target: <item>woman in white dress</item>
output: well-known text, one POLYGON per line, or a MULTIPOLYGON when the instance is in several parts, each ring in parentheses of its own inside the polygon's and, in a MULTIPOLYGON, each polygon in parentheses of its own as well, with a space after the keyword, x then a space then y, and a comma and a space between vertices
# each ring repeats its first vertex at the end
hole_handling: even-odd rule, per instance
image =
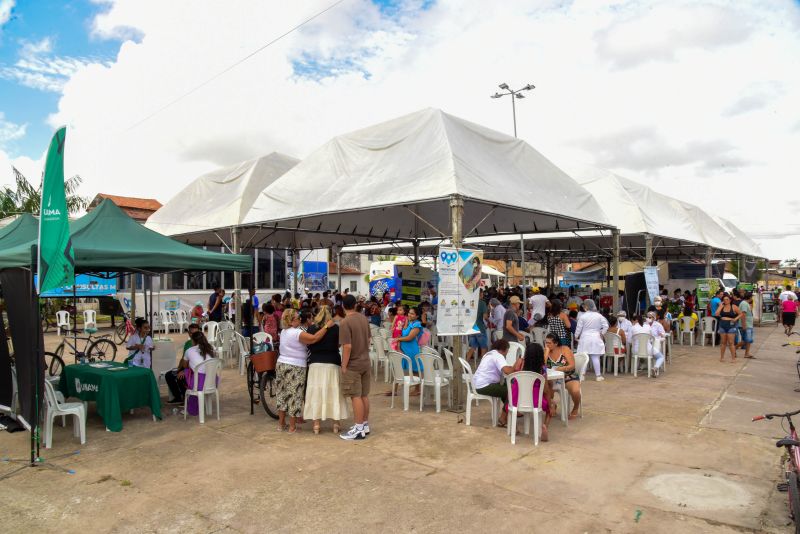
POLYGON ((603 338, 609 327, 608 320, 597 311, 596 305, 592 299, 587 299, 582 302, 584 313, 580 314, 577 321, 576 330, 576 337, 578 340, 577 352, 586 352, 590 357, 595 371, 597 381, 603 381, 601 362, 605 349, 603 338))

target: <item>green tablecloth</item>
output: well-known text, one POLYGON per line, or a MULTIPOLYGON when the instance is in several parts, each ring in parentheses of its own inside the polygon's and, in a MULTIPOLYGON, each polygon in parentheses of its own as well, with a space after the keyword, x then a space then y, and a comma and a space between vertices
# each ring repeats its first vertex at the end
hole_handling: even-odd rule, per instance
MULTIPOLYGON (((138 407, 149 406, 153 415, 161 420, 161 404, 158 386, 152 371, 147 368, 131 367, 116 371, 105 368, 96 368, 86 364, 67 365, 60 376, 59 389, 66 397, 76 397, 84 401, 95 401, 99 413, 110 431, 118 432, 122 430, 122 413, 138 407)), ((125 367, 121 363, 109 362, 115 367, 125 367)))

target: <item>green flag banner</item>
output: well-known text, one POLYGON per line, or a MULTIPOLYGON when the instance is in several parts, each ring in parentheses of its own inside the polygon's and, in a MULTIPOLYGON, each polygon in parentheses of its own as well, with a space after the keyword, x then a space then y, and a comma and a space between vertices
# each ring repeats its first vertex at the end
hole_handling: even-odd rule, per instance
POLYGON ((42 190, 39 232, 38 292, 41 293, 72 284, 74 276, 74 254, 70 237, 63 168, 66 127, 62 127, 56 132, 51 141, 47 155, 42 190))

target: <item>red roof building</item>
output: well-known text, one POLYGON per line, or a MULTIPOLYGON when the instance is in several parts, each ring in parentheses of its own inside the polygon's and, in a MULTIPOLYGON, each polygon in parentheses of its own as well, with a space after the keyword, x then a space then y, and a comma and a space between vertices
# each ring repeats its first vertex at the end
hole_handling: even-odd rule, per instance
POLYGON ((95 196, 88 206, 86 210, 88 212, 95 208, 105 199, 109 199, 120 208, 128 215, 139 223, 143 223, 156 211, 162 207, 161 203, 154 199, 150 199, 120 196, 100 193, 95 196))

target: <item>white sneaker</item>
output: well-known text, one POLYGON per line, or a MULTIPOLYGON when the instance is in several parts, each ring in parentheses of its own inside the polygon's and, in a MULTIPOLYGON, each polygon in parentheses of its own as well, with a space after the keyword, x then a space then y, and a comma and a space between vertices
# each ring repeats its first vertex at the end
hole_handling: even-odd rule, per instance
POLYGON ((340 434, 340 438, 346 440, 362 440, 366 438, 366 436, 363 429, 359 430, 354 424, 347 432, 340 434))
POLYGON ((602 376, 596 376, 596 381, 600 382, 605 380, 606 379, 602 376))
POLYGON ((363 430, 365 435, 369 435, 370 433, 370 428, 368 422, 365 422, 363 426, 363 430))

